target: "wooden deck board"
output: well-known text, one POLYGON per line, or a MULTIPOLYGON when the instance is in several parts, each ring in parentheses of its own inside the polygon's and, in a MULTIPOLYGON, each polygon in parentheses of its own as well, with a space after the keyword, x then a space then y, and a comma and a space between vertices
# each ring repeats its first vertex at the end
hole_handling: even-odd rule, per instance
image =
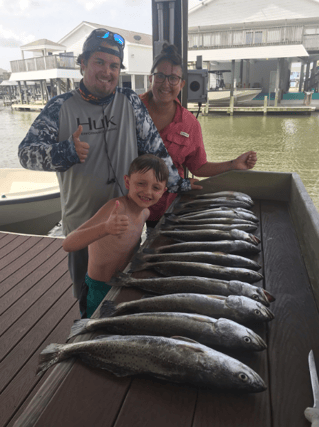
POLYGON ((78 304, 73 296, 67 263, 67 255, 62 248, 62 240, 45 237, 29 236, 0 232, 0 382, 0 426, 13 425, 14 421, 18 417, 48 376, 48 373, 38 377, 35 374, 38 363, 39 354, 44 347, 53 341, 65 342, 74 319, 79 318, 79 311, 78 304))
POLYGON ((12 290, 7 292, 2 298, 0 304, 0 313, 3 313, 3 321, 0 327, 0 336, 9 324, 10 325, 28 308, 33 304, 67 271, 67 266, 64 262, 65 255, 61 249, 51 257, 43 264, 39 268, 41 271, 36 275, 30 275, 20 282, 18 286, 14 286, 12 290))

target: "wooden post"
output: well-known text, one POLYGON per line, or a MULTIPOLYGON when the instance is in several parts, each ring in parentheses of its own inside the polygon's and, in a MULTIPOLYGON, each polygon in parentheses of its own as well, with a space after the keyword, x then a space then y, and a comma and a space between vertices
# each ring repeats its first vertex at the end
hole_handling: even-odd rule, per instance
POLYGON ((231 96, 230 99, 230 105, 229 112, 231 116, 233 116, 234 108, 234 96, 231 96))
POLYGON ((45 81, 41 80, 40 82, 41 94, 41 98, 43 106, 45 104, 44 99, 44 89, 43 82, 45 81))
POLYGON ((28 94, 27 91, 28 93, 27 83, 28 82, 24 81, 25 95, 25 103, 28 104, 29 104, 28 98, 28 94))
POLYGON ((234 93, 234 87, 235 71, 235 60, 232 60, 231 67, 231 82, 230 97, 232 97, 234 93))
POLYGON ((267 102, 268 98, 266 95, 264 98, 263 113, 265 115, 267 115, 267 102))
POLYGON ((309 81, 309 74, 310 66, 310 62, 308 61, 306 66, 306 70, 305 83, 304 91, 309 91, 310 82, 309 81))
POLYGON ((277 71, 276 76, 275 93, 275 99, 274 106, 277 107, 278 105, 279 86, 280 72, 280 60, 278 57, 277 62, 277 71))
POLYGON ((21 82, 19 81, 18 80, 19 94, 21 104, 23 104, 22 93, 21 82))
POLYGON ((299 87, 299 92, 302 92, 304 88, 303 89, 304 71, 305 63, 302 63, 301 66, 300 74, 299 87))

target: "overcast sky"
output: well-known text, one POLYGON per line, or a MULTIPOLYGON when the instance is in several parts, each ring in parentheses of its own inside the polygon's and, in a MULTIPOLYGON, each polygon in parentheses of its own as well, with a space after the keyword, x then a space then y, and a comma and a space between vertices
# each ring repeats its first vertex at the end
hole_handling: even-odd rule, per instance
MULTIPOLYGON (((21 59, 20 46, 39 39, 46 39, 57 42, 76 27, 83 21, 87 21, 99 24, 150 34, 152 33, 151 10, 151 0, 0 0, 0 68, 10 71, 10 61, 21 59)), ((189 0, 189 8, 196 4, 201 0, 189 0)))

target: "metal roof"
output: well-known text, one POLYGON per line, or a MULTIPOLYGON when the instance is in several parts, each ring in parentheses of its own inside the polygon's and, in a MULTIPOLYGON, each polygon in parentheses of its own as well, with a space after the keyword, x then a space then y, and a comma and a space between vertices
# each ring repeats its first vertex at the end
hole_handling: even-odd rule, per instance
POLYGON ((236 48, 218 49, 192 50, 188 50, 188 61, 196 61, 196 56, 202 56, 202 61, 226 61, 246 59, 264 59, 287 58, 294 58, 307 57, 309 56, 303 45, 282 45, 278 46, 271 46, 249 47, 236 48))

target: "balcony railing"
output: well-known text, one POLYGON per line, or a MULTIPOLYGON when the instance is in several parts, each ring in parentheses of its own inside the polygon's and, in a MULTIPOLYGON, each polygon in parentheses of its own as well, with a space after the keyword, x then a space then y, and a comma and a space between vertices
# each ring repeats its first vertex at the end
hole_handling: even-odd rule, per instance
POLYGON ((76 69, 80 67, 76 63, 76 57, 72 56, 66 56, 48 55, 50 56, 35 57, 22 60, 16 60, 10 62, 11 68, 12 73, 24 72, 33 71, 53 69, 76 69))
POLYGON ((316 34, 308 34, 309 28, 302 26, 282 26, 284 27, 256 28, 247 28, 228 30, 213 31, 193 30, 189 30, 188 41, 188 45, 189 49, 204 49, 225 48, 234 47, 257 46, 273 45, 292 44, 303 44, 306 49, 312 50, 319 49, 319 27, 310 29, 316 34))

